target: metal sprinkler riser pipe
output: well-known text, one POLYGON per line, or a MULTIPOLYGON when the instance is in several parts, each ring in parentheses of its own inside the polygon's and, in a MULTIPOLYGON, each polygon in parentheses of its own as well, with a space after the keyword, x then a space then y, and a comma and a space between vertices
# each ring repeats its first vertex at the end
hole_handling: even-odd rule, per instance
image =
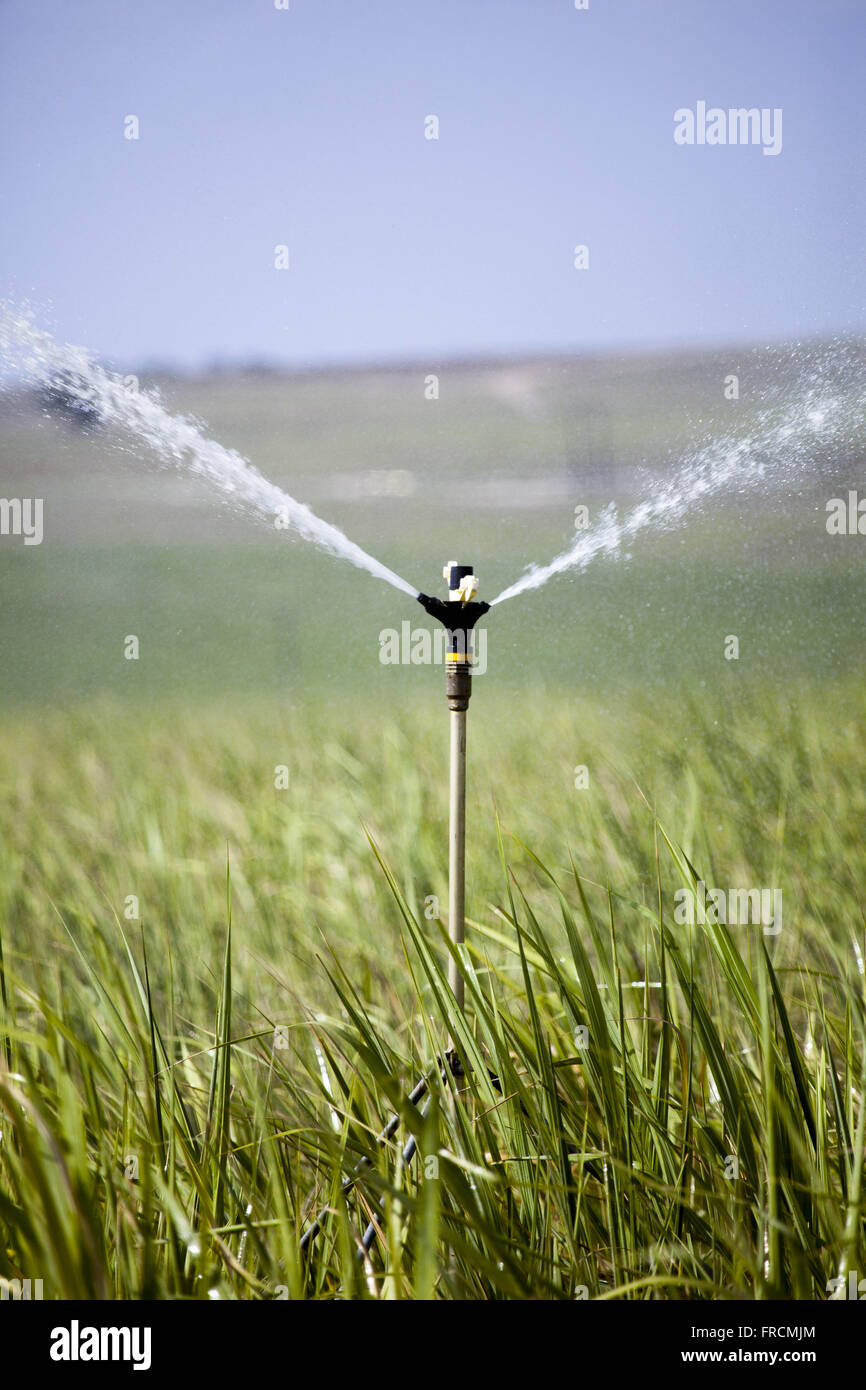
MULTIPOLYGON (((444 624, 447 632, 446 670, 446 692, 450 713, 449 876, 448 930, 451 941, 459 948, 464 942, 465 905, 465 800, 466 778, 466 719, 472 686, 473 630, 480 617, 489 610, 490 604, 474 601, 479 585, 471 567, 449 561, 442 572, 448 583, 449 601, 445 601, 422 594, 416 596, 428 614, 444 624)), ((464 1006, 464 980, 456 961, 449 961, 449 982, 459 1010, 464 1006)))

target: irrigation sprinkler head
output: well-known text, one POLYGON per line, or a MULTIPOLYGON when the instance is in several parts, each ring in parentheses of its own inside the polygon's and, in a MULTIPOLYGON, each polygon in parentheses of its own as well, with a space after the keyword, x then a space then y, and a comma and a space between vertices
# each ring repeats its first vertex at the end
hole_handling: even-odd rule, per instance
POLYGON ((448 584, 450 598, 446 601, 419 593, 417 598, 430 616, 442 622, 447 631, 446 672, 446 691, 450 710, 466 710, 471 694, 471 680, 473 657, 472 631, 478 621, 491 607, 488 603, 474 600, 478 590, 478 581, 471 566, 461 565, 456 562, 450 562, 444 567, 443 576, 448 584))

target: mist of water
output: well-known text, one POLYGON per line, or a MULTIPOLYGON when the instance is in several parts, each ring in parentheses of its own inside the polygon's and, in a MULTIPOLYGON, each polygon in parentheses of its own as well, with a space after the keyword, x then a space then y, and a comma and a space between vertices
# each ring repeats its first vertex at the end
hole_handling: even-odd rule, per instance
MULTIPOLYGON (((559 573, 584 571, 595 558, 620 554, 642 531, 674 529, 718 493, 778 489, 802 480, 820 449, 840 456, 856 447, 866 412, 866 394, 859 359, 847 356, 842 345, 783 359, 782 381, 765 388, 765 399, 744 433, 732 430, 704 441, 679 462, 669 478, 648 478, 645 497, 620 520, 612 503, 592 529, 578 532, 570 545, 546 565, 534 564, 491 602, 495 605, 542 586, 559 573)), ((169 413, 155 390, 144 390, 100 366, 86 349, 59 343, 36 326, 31 310, 0 303, 0 370, 34 386, 55 388, 69 404, 89 413, 133 441, 145 443, 159 460, 212 483, 231 505, 281 526, 415 598, 419 591, 256 470, 244 457, 208 438, 195 420, 169 413)))
POLYGON ((58 342, 36 326, 32 312, 0 303, 0 367, 28 385, 57 389, 68 403, 136 441, 144 442, 157 458, 187 474, 202 477, 215 486, 230 504, 307 540, 415 598, 419 591, 274 483, 269 481, 238 453, 208 438, 196 421, 168 412, 155 390, 145 390, 100 366, 86 349, 58 342))
POLYGON ((680 525, 709 499, 722 492, 747 493, 795 486, 806 477, 819 451, 842 456, 858 447, 866 414, 866 389, 857 360, 848 358, 843 345, 805 354, 787 363, 782 382, 766 387, 767 398, 743 434, 733 430, 704 441, 679 462, 671 476, 647 481, 646 491, 653 494, 638 503, 620 520, 612 504, 604 510, 593 529, 579 531, 570 545, 546 565, 534 564, 491 602, 495 605, 544 585, 553 577, 567 571, 582 572, 596 557, 618 555, 637 535, 650 529, 665 531, 680 525))

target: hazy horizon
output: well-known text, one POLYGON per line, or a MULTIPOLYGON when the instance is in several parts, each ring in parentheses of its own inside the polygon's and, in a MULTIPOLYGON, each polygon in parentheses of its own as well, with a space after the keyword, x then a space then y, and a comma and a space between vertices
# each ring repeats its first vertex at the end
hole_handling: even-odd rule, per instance
MULTIPOLYGON (((707 359, 732 354, 757 354, 795 348, 808 349, 833 344, 866 344, 866 329, 774 337, 768 334, 714 341, 592 344, 520 350, 455 351, 411 356, 339 357, 293 361, 251 353, 245 357, 205 355, 198 361, 157 357, 123 360, 104 357, 92 345, 56 334, 56 339, 87 349, 100 365, 119 374, 133 372, 145 377, 197 380, 222 375, 259 373, 287 377, 393 373, 448 369, 457 371, 522 365, 538 365, 562 363, 631 361, 665 359, 707 359)), ((53 333, 51 317, 35 315, 35 325, 53 333)))

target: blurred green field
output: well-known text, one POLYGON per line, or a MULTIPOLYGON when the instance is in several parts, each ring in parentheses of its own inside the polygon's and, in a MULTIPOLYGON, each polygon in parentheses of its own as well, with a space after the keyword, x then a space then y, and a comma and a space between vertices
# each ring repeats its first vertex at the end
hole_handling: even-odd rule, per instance
MULTIPOLYGON (((861 1177, 864 1140, 864 818, 866 798, 862 539, 826 536, 823 499, 862 478, 862 458, 830 459, 796 495, 724 499, 684 528, 494 610, 486 620, 489 670, 477 678, 469 720, 469 1034, 459 1040, 476 1069, 458 1086, 434 1064, 456 1023, 444 992, 437 903, 447 903, 447 719, 441 670, 379 663, 379 632, 425 616, 395 590, 229 511, 195 486, 20 398, 7 400, 0 428, 6 494, 45 497, 46 539, 41 548, 0 541, 0 1050, 0 1098, 12 1138, 0 1147, 0 1278, 42 1278, 55 1297, 558 1297, 825 1297, 829 1280, 866 1265, 861 1177), (783 931, 679 925, 673 895, 693 873, 711 884, 779 887, 784 899, 783 931), (433 1182, 374 1135, 395 1108, 441 1175, 433 1182), (312 1257, 301 1255, 297 1235, 325 1203, 333 1212, 312 1257), (422 1118, 400 1098, 431 1067, 431 1107, 422 1118), (367 1262, 357 1259, 356 1233, 374 1217, 380 1234, 367 1262), (358 1195, 341 1196, 340 1183, 359 1160, 370 1159, 358 1195), (586 1023, 594 1040, 586 1057, 575 1055, 575 1029, 586 1023), (123 659, 128 633, 141 640, 140 660, 123 659), (724 660, 727 635, 740 637, 739 661, 724 660), (729 1154, 742 1160, 737 1182, 724 1175, 729 1154)), ((756 359, 732 354, 442 368, 442 400, 425 403, 420 371, 287 378, 267 373, 162 383, 163 394, 418 586, 436 590, 444 559, 473 560, 487 597, 569 541, 575 503, 626 505, 692 433, 725 423, 720 379, 756 359)))
POLYGON ((334 700, 311 710, 252 700, 225 709, 107 704, 4 717, 0 769, 6 789, 0 865, 5 1138, 0 1154, 0 1278, 43 1280, 47 1297, 313 1298, 823 1298, 863 1260, 864 1037, 866 1030, 863 909, 866 709, 859 680, 830 692, 761 685, 656 701, 633 691, 605 699, 477 691, 470 732, 468 1033, 463 1033, 445 987, 446 733, 440 705, 387 710, 334 700), (771 886, 784 896, 782 927, 679 925, 673 904, 692 873, 710 885, 771 886), (435 1059, 454 1030, 474 1068, 464 1080, 437 1075, 435 1059), (310 1254, 298 1242, 320 1209, 329 1212, 310 1254), (426 1074, 431 1101, 422 1114, 405 1097, 426 1074), (388 1144, 374 1138, 393 1110, 405 1128, 388 1144), (400 1159, 407 1132, 422 1146, 415 1166, 400 1159), (356 1244, 368 1220, 376 1240, 365 1262, 356 1244), (508 875, 499 866, 494 802, 501 820, 508 875), (339 1189, 361 1162, 356 1193, 339 1189), (588 786, 575 787, 576 764, 587 767, 588 786), (281 764, 290 772, 285 790, 273 784, 281 764))
MULTIPOLYGON (((241 453, 419 588, 437 591, 443 562, 454 555, 472 560, 490 599, 531 563, 552 558, 574 537, 574 505, 586 504, 592 521, 612 501, 623 514, 699 442, 726 432, 747 435, 771 393, 811 381, 808 355, 793 372, 783 351, 442 366, 438 401, 426 401, 421 369, 288 376, 264 373, 157 382, 168 407, 204 419, 206 432, 241 453), (726 402, 722 385, 731 370, 741 375, 741 398, 726 402)), ((162 466, 102 428, 86 430, 33 395, 6 395, 0 415, 0 446, 6 495, 44 497, 46 535, 41 547, 25 547, 17 536, 0 537, 1 703, 32 704, 110 694, 141 699, 263 695, 315 702, 337 691, 376 699, 416 698, 431 685, 428 671, 381 669, 378 633, 424 616, 398 592, 222 503, 205 484, 162 466), (140 637, 140 661, 123 660, 125 635, 140 637)), ((740 636, 739 674, 778 680, 843 677, 863 660, 858 634, 864 597, 859 539, 826 535, 825 500, 857 485, 864 459, 819 449, 813 473, 798 485, 719 497, 676 531, 639 536, 627 558, 597 561, 584 575, 566 575, 489 615, 490 674, 501 686, 596 691, 629 684, 674 686, 734 678, 722 655, 725 635, 740 636)), ((864 350, 851 343, 842 357, 861 359, 864 350)))

